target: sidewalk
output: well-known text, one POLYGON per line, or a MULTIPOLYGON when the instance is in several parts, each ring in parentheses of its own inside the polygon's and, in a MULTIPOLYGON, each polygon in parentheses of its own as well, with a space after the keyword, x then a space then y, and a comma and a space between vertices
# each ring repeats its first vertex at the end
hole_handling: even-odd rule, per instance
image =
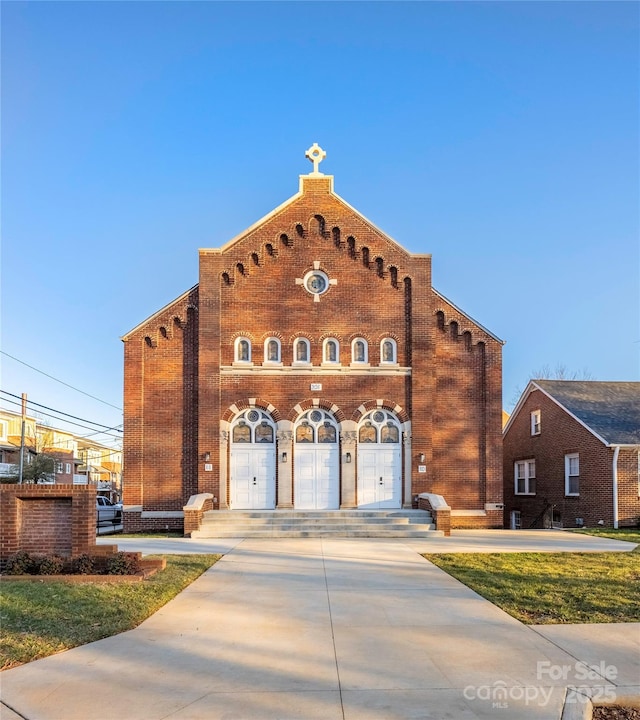
MULTIPOLYGON (((609 692, 640 695, 640 625, 525 627, 419 556, 417 543, 372 539, 241 540, 210 570, 137 629, 1 673, 3 702, 18 713, 3 712, 2 719, 53 720, 188 720, 234 718, 241 720, 301 719, 392 720, 396 718, 503 718, 507 720, 560 718, 568 684, 610 686, 609 692), (592 679, 580 680, 580 659, 594 666, 592 679), (608 665, 616 668, 610 683, 600 678, 608 665)), ((222 541, 178 541, 135 540, 166 552, 174 545, 212 552, 222 541)), ((581 550, 596 546, 588 536, 574 536, 581 550)), ((469 536, 465 534, 455 541, 467 545, 469 536)), ((515 540, 503 537, 502 544, 511 545, 515 540)))
MULTIPOLYGON (((631 543, 564 531, 550 530, 453 530, 450 537, 433 536, 427 539, 408 539, 396 541, 415 549, 421 553, 496 552, 622 552, 634 550, 635 544, 631 543)), ((174 538, 122 538, 118 534, 97 538, 98 544, 117 544, 121 550, 141 551, 145 554, 221 553, 226 554, 245 540, 241 538, 208 539, 174 538)), ((387 542, 383 539, 369 539, 370 543, 387 542)))

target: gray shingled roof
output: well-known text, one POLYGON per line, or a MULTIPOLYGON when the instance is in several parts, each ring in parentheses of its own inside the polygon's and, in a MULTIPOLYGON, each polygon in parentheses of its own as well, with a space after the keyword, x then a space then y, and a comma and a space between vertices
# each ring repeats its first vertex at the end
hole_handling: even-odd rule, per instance
POLYGON ((534 383, 601 437, 609 444, 640 444, 640 382, 614 382, 551 380, 533 380, 534 383))

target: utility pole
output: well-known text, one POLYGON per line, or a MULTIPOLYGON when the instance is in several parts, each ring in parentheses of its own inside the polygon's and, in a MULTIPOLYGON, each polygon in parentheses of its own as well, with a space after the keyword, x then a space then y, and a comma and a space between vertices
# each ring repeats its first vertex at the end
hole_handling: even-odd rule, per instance
POLYGON ((27 393, 22 393, 21 398, 22 398, 21 407, 22 414, 21 429, 21 441, 19 463, 19 484, 23 483, 24 458, 25 438, 26 411, 27 397, 27 393))

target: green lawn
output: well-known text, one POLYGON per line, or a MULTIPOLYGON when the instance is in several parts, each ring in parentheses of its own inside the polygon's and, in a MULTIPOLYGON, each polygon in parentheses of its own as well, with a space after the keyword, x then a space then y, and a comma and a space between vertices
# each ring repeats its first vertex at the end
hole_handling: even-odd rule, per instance
POLYGON ((15 580, 2 583, 0 597, 0 669, 5 669, 134 628, 174 597, 219 559, 221 555, 168 555, 166 569, 141 582, 117 584, 48 582, 42 583, 15 580))
MULTIPOLYGON (((606 528, 584 528, 579 530, 572 530, 572 532, 613 539, 624 541, 632 542, 640 544, 640 528, 622 528, 618 529, 606 528)), ((635 550, 640 552, 640 546, 635 550)))
POLYGON ((535 553, 457 554, 423 555, 429 560, 522 622, 531 624, 640 622, 640 554, 635 552, 611 553, 535 553))
POLYGON ((99 537, 107 537, 112 538, 115 540, 122 538, 128 539, 129 538, 137 539, 142 538, 160 538, 164 539, 169 538, 173 539, 178 538, 183 538, 185 537, 183 533, 175 531, 163 532, 151 532, 129 533, 119 533, 111 535, 103 535, 99 537))

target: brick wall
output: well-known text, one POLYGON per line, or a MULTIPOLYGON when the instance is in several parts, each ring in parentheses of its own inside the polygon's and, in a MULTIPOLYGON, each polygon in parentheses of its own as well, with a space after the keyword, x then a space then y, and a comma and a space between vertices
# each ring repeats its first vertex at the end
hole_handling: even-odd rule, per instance
POLYGON ((612 481, 613 449, 608 448, 589 431, 539 390, 534 390, 528 397, 504 436, 504 486, 505 522, 509 522, 510 510, 520 510, 522 514, 522 528, 528 528, 548 504, 552 504, 564 527, 576 527, 576 518, 583 518, 585 526, 595 526, 601 519, 607 527, 613 526, 612 481), (514 491, 514 464, 517 460, 536 459, 536 494, 532 496, 516 495, 514 491), (580 495, 575 497, 565 495, 565 454, 579 453, 580 479, 580 495), (541 431, 539 435, 531 436, 530 415, 534 410, 541 410, 541 431))
MULTIPOLYGON (((220 496, 220 421, 233 405, 241 409, 257 398, 259 406, 271 406, 274 419, 295 419, 295 408, 318 401, 323 408, 334 408, 337 419, 359 420, 362 404, 374 407, 379 399, 411 421, 411 459, 403 471, 411 475, 411 491, 402 501, 410 506, 413 495, 423 491, 441 493, 454 508, 483 509, 485 503, 502 501, 501 424, 501 344, 431 290, 431 256, 410 254, 362 218, 331 192, 331 178, 303 178, 304 193, 252 228, 236 242, 221 249, 200 250, 199 287, 168 306, 127 336, 125 347, 125 505, 140 505, 145 510, 179 510, 195 492, 211 492, 217 508, 220 496), (275 336, 281 342, 283 367, 291 367, 295 337, 309 339, 313 368, 307 375, 283 372, 248 372, 233 368, 235 340, 241 336, 251 339, 253 367, 262 366, 264 339, 275 336), (314 265, 337 281, 317 302, 298 282, 314 265), (380 373, 380 341, 387 336, 397 341, 398 364, 411 372, 380 373), (356 336, 368 340, 370 373, 350 373, 351 342, 356 336), (339 340, 342 369, 327 375, 321 368, 323 340, 329 337, 339 340), (191 306, 189 320, 178 329, 171 325, 174 316, 185 317, 185 307, 191 306), (427 473, 418 473, 418 454, 425 453, 427 473), (322 391, 311 391, 311 382, 321 383, 322 391), (165 338, 161 329, 171 326, 173 331, 165 338), (206 453, 213 470, 205 470, 206 453), (446 316, 441 324, 437 311, 446 316)), ((132 529, 145 519, 126 513, 125 528, 132 529)))
POLYGON ((0 485, 0 502, 2 509, 0 516, 0 560, 4 560, 19 550, 42 554, 54 553, 67 557, 89 552, 95 545, 96 527, 96 491, 94 486, 52 485, 0 485))
POLYGON ((640 463, 640 449, 623 449, 619 451, 618 464, 618 504, 619 526, 640 526, 640 479, 639 475, 640 463))
MULTIPOLYGON (((124 406, 124 463, 123 484, 125 505, 144 505, 145 509, 156 511, 181 509, 185 498, 197 491, 197 416, 198 411, 197 378, 197 314, 198 292, 195 288, 154 316, 153 321, 138 329, 125 341, 124 406)), ((125 530, 134 530, 127 523, 133 516, 125 514, 125 530)))

